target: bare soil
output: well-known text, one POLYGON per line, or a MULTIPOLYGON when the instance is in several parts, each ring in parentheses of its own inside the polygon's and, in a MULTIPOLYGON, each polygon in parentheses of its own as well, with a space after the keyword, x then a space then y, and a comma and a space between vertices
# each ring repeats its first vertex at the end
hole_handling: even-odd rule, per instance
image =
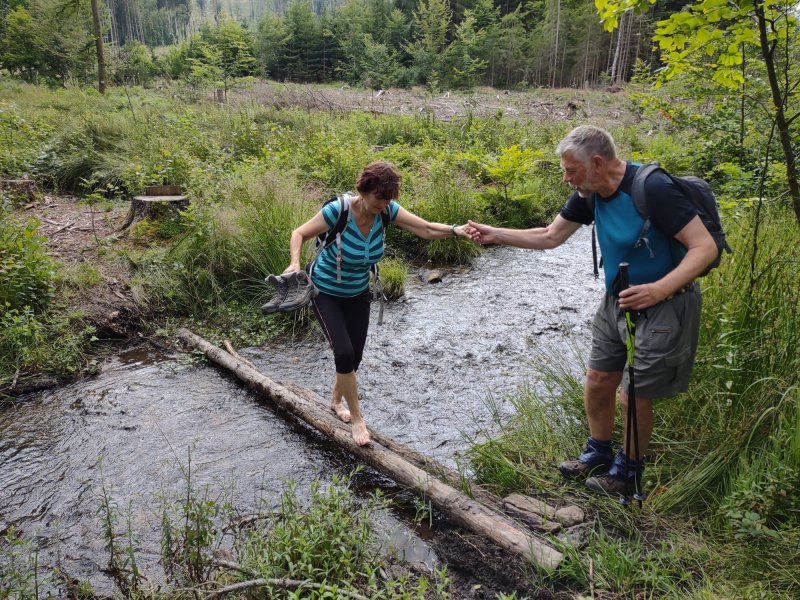
POLYGON ((574 119, 578 121, 590 120, 596 124, 617 124, 631 118, 632 114, 624 109, 624 97, 613 90, 604 91, 572 89, 539 89, 518 91, 477 88, 468 92, 450 91, 435 93, 423 88, 375 90, 353 89, 346 85, 338 87, 332 86, 290 84, 264 82, 229 96, 229 103, 254 102, 265 106, 294 107, 333 112, 349 112, 355 110, 383 114, 414 116, 429 116, 434 119, 446 121, 467 116, 490 117, 501 115, 505 118, 539 122, 567 121, 574 119))
POLYGON ((128 203, 119 201, 93 207, 73 196, 62 196, 44 193, 18 210, 17 217, 23 220, 34 218, 39 221, 39 234, 47 239, 46 246, 48 254, 58 261, 67 275, 77 272, 83 262, 100 272, 102 279, 101 284, 76 288, 75 294, 69 297, 69 306, 79 311, 95 326, 101 338, 125 338, 135 333, 135 321, 140 314, 130 290, 131 268, 117 253, 120 248, 131 244, 125 235, 118 232, 118 228, 123 224, 129 208, 128 203))

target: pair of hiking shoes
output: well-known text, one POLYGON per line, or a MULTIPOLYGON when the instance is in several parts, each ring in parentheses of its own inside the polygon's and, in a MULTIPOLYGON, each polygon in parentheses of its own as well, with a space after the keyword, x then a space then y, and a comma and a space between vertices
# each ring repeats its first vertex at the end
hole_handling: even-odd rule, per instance
POLYGON ((275 287, 275 292, 272 298, 261 307, 261 313, 266 314, 277 312, 289 312, 306 306, 310 300, 318 295, 319 291, 305 271, 296 271, 279 275, 269 275, 265 281, 275 287))
POLYGON ((590 437, 579 458, 562 462, 559 466, 559 470, 565 477, 576 478, 585 478, 585 484, 588 489, 614 497, 624 498, 635 490, 634 471, 638 468, 640 475, 644 465, 644 458, 637 465, 632 461, 630 473, 628 467, 628 460, 622 450, 613 455, 611 442, 598 442, 590 437))

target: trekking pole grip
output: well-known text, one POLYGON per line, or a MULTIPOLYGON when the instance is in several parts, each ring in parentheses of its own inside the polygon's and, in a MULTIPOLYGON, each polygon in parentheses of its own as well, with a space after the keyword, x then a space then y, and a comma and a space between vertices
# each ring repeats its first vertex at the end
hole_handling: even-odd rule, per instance
POLYGON ((625 262, 619 263, 619 272, 620 290, 628 289, 629 285, 629 263, 625 262))

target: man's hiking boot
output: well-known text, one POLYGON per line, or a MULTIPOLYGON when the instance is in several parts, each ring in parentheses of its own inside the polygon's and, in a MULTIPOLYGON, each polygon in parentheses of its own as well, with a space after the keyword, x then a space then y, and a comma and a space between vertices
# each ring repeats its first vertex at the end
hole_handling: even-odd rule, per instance
POLYGON ((261 312, 264 314, 270 314, 278 311, 281 303, 285 300, 289 289, 288 274, 284 275, 272 275, 272 274, 267 277, 265 281, 275 287, 276 291, 271 299, 261 307, 261 312))
POLYGON ((588 489, 611 496, 618 496, 623 497, 636 493, 635 478, 638 470, 640 485, 645 459, 638 461, 629 460, 621 449, 614 458, 612 465, 606 473, 590 477, 586 480, 585 484, 588 489))
POLYGON ((613 459, 612 446, 611 441, 600 442, 589 437, 586 445, 582 452, 577 459, 568 460, 561 463, 558 468, 561 473, 566 477, 586 477, 598 471, 606 471, 610 468, 613 459))
POLYGON ((309 303, 310 300, 318 295, 319 291, 313 283, 305 271, 299 271, 291 273, 291 277, 288 282, 288 290, 284 299, 278 309, 282 312, 289 312, 301 308, 309 303))
POLYGON ((600 493, 604 493, 613 497, 625 496, 629 493, 634 493, 635 489, 633 481, 627 486, 625 479, 612 476, 606 473, 587 478, 585 482, 586 487, 591 490, 600 493))

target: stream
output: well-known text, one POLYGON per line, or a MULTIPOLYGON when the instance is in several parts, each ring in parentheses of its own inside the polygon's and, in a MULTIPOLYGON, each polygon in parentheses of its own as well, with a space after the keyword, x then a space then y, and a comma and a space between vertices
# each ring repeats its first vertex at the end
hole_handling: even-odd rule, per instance
MULTIPOLYGON (((102 590, 106 555, 98 512, 104 492, 111 497, 122 517, 129 512, 137 535, 140 565, 146 573, 159 560, 159 498, 177 496, 184 488, 190 460, 192 482, 198 489, 207 485, 213 496, 223 490, 243 512, 277 507, 286 483, 295 482, 299 498, 307 498, 313 480, 328 484, 337 476, 350 474, 358 463, 321 435, 287 419, 228 376, 204 363, 146 346, 126 350, 104 364, 99 375, 68 386, 0 403, 0 533, 12 526, 36 541, 42 565, 60 563, 72 576, 88 579, 102 590)), ((383 325, 377 326, 377 305, 373 307, 371 328, 359 376, 362 409, 370 426, 453 467, 473 439, 495 430, 488 397, 504 417, 512 410, 504 397, 523 385, 536 386, 531 360, 542 355, 570 361, 578 374, 589 345, 591 319, 603 285, 592 278, 589 228, 583 228, 559 249, 535 252, 502 247, 487 249, 468 269, 447 271, 441 283, 425 284, 409 273, 405 298, 386 304, 383 325)), ((292 380, 328 398, 334 370, 332 355, 317 329, 299 339, 287 338, 264 347, 239 349, 264 375, 280 381, 292 380)), ((424 538, 431 534, 400 509, 380 512, 375 525, 383 546, 399 551, 407 560, 433 568, 438 559, 424 538)), ((356 484, 359 495, 379 486, 401 496, 404 492, 367 468, 356 484)))

